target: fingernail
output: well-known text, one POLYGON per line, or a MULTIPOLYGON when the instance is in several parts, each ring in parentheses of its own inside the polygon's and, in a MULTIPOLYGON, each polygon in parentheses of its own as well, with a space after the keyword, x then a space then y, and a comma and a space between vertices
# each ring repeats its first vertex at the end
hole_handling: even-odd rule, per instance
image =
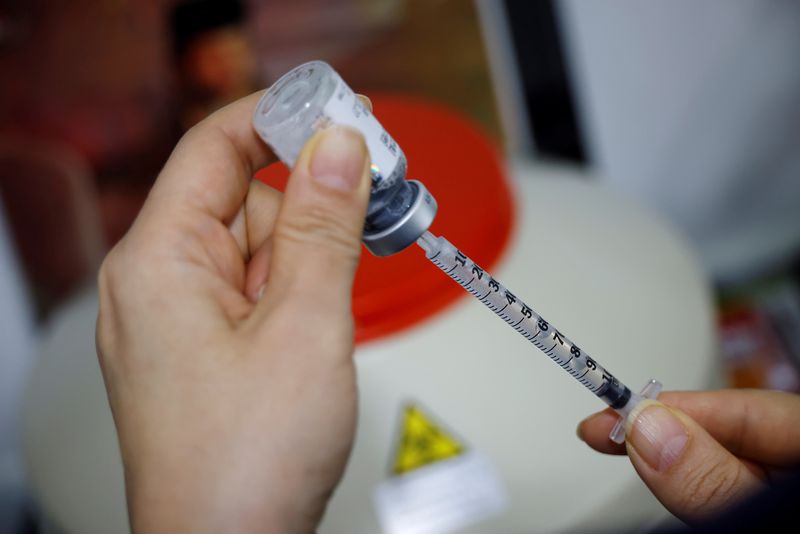
POLYGON ((354 129, 343 127, 333 126, 323 131, 315 147, 311 159, 309 170, 315 181, 327 187, 338 190, 348 192, 356 189, 362 177, 365 161, 365 151, 363 141, 359 133, 354 129))
POLYGON ((361 99, 362 102, 371 112, 373 108, 372 103, 370 98, 365 95, 361 94, 357 94, 358 98, 361 99))
POLYGON ((256 295, 256 302, 260 301, 262 298, 265 292, 265 284, 261 284, 257 290, 256 295))
POLYGON ((663 405, 655 401, 644 400, 629 416, 626 422, 628 443, 635 448, 638 454, 655 470, 662 472, 669 468, 681 455, 688 440, 688 432, 675 415, 663 405))

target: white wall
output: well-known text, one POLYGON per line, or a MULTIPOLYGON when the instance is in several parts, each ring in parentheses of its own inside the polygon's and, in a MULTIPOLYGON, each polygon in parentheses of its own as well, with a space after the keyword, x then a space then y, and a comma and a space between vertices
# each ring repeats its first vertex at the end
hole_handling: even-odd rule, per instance
POLYGON ((635 195, 664 213, 693 241, 709 269, 722 281, 732 281, 756 274, 782 261, 800 245, 800 2, 793 0, 609 0, 601 1, 561 0, 559 12, 589 148, 598 169, 610 185, 635 195))

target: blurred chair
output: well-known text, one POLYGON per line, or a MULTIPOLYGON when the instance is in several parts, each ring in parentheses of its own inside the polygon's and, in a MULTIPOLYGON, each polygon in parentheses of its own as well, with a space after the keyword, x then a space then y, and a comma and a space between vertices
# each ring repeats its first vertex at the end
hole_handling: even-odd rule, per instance
POLYGON ((40 312, 46 312, 94 275, 104 254, 105 246, 91 170, 78 155, 66 147, 39 139, 29 139, 21 136, 5 135, 0 138, 0 190, 13 239, 31 291, 40 312))

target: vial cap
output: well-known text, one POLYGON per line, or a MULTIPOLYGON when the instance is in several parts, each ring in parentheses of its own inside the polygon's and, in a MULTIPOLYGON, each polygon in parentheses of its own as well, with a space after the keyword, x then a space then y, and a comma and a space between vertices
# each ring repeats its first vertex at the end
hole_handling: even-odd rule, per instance
MULTIPOLYGON (((439 211, 431 227, 433 233, 445 236, 486 269, 494 268, 507 248, 514 224, 514 204, 497 147, 480 129, 460 114, 441 105, 415 98, 370 93, 375 115, 403 148, 407 157, 410 178, 420 180, 438 201, 439 211)), ((353 292, 353 312, 355 317, 357 342, 376 340, 422 323, 460 298, 472 298, 427 260, 420 248, 413 246, 389 257, 377 257, 363 250, 353 292)), ((257 178, 282 190, 289 174, 284 165, 275 164, 257 174, 257 178)))

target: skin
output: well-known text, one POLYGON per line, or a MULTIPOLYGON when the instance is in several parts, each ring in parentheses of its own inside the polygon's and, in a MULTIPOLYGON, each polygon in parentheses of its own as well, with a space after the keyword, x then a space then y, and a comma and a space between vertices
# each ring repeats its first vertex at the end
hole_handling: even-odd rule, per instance
MULTIPOLYGON (((175 148, 130 231, 106 257, 99 274, 98 354, 117 430, 124 465, 130 521, 134 532, 314 532, 344 471, 354 440, 357 398, 353 353, 352 284, 361 249, 361 233, 370 187, 366 147, 358 133, 334 127, 317 134, 306 144, 290 177, 285 196, 251 179, 255 171, 276 159, 250 127, 259 92, 229 105, 192 128, 175 148)), ((689 522, 719 510, 769 483, 780 467, 800 461, 800 400, 794 395, 754 391, 666 393, 661 396, 686 445, 666 466, 644 459, 634 446, 651 406, 630 416, 626 448, 612 445, 607 436, 616 418, 610 411, 594 415, 579 425, 578 435, 600 453, 628 454, 636 470, 665 506, 689 522)))
MULTIPOLYGON (((97 327, 98 353, 121 446, 131 524, 134 532, 310 532, 315 528, 344 469, 352 445, 357 415, 350 294, 361 247, 361 234, 370 185, 364 140, 354 131, 326 131, 313 137, 300 155, 284 195, 250 179, 255 171, 275 159, 250 126, 259 93, 222 109, 189 131, 178 145, 157 180, 131 230, 108 255, 99 273, 100 308, 97 327), (310 177, 313 155, 330 134, 345 138, 348 158, 338 171, 355 184, 349 191, 310 177)), ((329 180, 337 170, 328 168, 325 174, 329 180)))
POLYGON ((709 518, 756 492, 766 488, 788 468, 800 465, 800 396, 782 392, 759 390, 723 390, 707 392, 664 392, 659 397, 659 402, 644 409, 662 408, 677 420, 688 438, 679 455, 667 467, 647 461, 637 446, 641 436, 637 434, 642 412, 631 414, 626 423, 626 443, 618 446, 607 437, 618 417, 612 410, 606 409, 582 421, 578 427, 578 436, 595 450, 606 454, 627 455, 636 471, 654 494, 673 514, 689 524, 709 518))

